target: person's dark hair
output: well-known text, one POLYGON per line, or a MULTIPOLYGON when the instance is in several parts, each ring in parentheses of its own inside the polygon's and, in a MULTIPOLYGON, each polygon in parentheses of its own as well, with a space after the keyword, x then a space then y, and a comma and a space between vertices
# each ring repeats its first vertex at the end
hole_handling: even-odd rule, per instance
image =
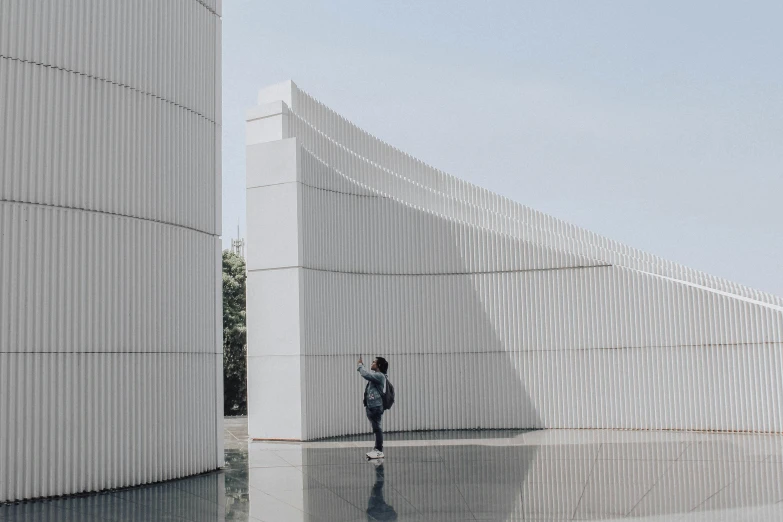
POLYGON ((389 365, 386 359, 382 357, 378 356, 377 358, 376 356, 376 362, 377 360, 379 370, 383 373, 387 373, 388 367, 389 365))

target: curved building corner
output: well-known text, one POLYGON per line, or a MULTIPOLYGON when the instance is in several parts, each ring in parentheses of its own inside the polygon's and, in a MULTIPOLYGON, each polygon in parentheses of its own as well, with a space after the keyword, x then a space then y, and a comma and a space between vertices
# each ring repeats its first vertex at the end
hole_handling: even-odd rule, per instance
POLYGON ((111 489, 171 479, 216 469, 223 464, 220 239, 220 0, 187 0, 172 2, 6 0, 0 4, 0 424, 0 502, 111 489))
POLYGON ((247 114, 248 386, 249 433, 252 438, 305 440, 370 431, 361 403, 363 382, 354 372, 357 357, 386 356, 397 392, 396 406, 384 418, 385 431, 487 428, 583 428, 757 432, 783 432, 783 299, 684 267, 613 241, 504 198, 431 167, 363 131, 297 88, 291 81, 261 90, 259 104, 247 114))

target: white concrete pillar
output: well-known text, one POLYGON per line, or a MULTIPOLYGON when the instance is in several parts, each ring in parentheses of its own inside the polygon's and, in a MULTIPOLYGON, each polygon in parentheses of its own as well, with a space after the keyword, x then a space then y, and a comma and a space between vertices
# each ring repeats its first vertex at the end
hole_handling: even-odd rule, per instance
POLYGON ((288 105, 280 99, 291 100, 290 81, 288 89, 287 97, 284 84, 262 91, 260 101, 269 101, 248 111, 246 139, 247 150, 246 177, 247 199, 247 306, 248 328, 248 423, 249 437, 257 439, 289 439, 298 440, 302 439, 300 348, 300 283, 302 267, 301 194, 298 144, 296 138, 288 138, 288 105))

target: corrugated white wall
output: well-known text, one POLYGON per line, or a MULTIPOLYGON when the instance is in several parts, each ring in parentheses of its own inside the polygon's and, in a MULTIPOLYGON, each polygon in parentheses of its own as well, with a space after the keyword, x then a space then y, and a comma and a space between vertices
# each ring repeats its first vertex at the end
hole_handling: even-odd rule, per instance
POLYGON ((301 438, 308 439, 369 431, 361 404, 363 382, 354 370, 357 356, 385 356, 390 362, 390 377, 398 389, 397 405, 384 417, 387 430, 470 428, 587 428, 721 430, 783 432, 783 300, 697 272, 601 238, 438 172, 362 132, 290 84, 290 108, 279 111, 282 137, 296 145, 289 149, 255 148, 248 167, 255 195, 268 193, 268 202, 282 195, 280 185, 271 181, 280 165, 296 164, 295 176, 287 175, 287 205, 294 205, 283 228, 272 215, 248 226, 276 232, 282 240, 294 233, 295 254, 286 258, 252 258, 261 246, 249 243, 249 266, 255 266, 262 285, 250 282, 249 295, 276 288, 278 303, 293 301, 290 311, 299 317, 285 329, 257 316, 249 304, 249 351, 266 356, 255 361, 260 367, 273 357, 298 357, 297 405, 301 407, 301 438), (297 284, 271 282, 292 276, 297 284), (267 333, 252 326, 262 320, 267 333))
POLYGON ((168 479, 215 469, 222 463, 222 354, 220 252, 220 31, 219 2, 195 0, 148 2, 125 0, 7 0, 0 3, 0 343, 0 470, 0 502, 120 487, 168 479))
POLYGON ((783 307, 783 297, 768 294, 685 267, 603 237, 520 204, 437 170, 383 142, 352 124, 292 84, 288 117, 288 136, 297 137, 303 147, 341 174, 366 186, 375 188, 403 202, 492 230, 530 238, 541 244, 599 258, 604 261, 675 278, 777 305, 783 307))

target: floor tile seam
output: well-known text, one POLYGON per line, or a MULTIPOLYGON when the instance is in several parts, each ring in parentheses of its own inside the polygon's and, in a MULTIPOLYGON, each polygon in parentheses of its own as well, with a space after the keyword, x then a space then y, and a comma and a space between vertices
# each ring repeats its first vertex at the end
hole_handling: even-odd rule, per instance
MULTIPOLYGON (((328 489, 321 482, 312 477, 308 477, 314 482, 317 482, 321 485, 313 487, 306 487, 303 485, 300 487, 296 487, 281 489, 275 489, 278 493, 299 491, 302 492, 306 490, 313 489, 328 489)), ((257 486, 253 486, 250 482, 248 477, 247 485, 249 490, 250 489, 270 495, 270 492, 257 486)))
MULTIPOLYGON (((551 458, 536 456, 535 460, 539 462, 560 462, 567 461, 571 462, 575 461, 580 462, 592 462, 595 458, 551 458)), ((505 461, 509 459, 506 457, 495 457, 483 459, 457 459, 449 457, 448 460, 452 461, 457 460, 461 462, 468 462, 472 463, 479 462, 490 462, 505 461)), ((602 462, 611 462, 609 461, 599 461, 602 462)), ((444 457, 444 463, 447 458, 444 457)))
POLYGON ((442 449, 444 446, 433 445, 427 446, 426 445, 423 447, 431 447, 433 452, 441 459, 441 461, 445 463, 446 458, 445 457, 442 453, 442 449))
POLYGON ((243 442, 230 431, 230 429, 226 428, 224 428, 224 434, 227 433, 233 437, 237 442, 243 442))
POLYGON ((464 493, 457 483, 453 478, 454 469, 444 460, 442 464, 446 468, 452 487, 455 487, 461 498, 467 510, 471 516, 474 520, 478 520, 472 509, 468 503, 464 493))
MULTIPOLYGON (((632 440, 610 441, 604 440, 590 441, 589 444, 566 441, 535 441, 536 434, 547 431, 554 433, 573 431, 583 432, 591 430, 551 429, 535 430, 531 433, 524 433, 509 437, 460 438, 448 439, 441 438, 435 439, 417 439, 387 440, 386 445, 391 446, 425 446, 473 445, 482 446, 580 446, 604 444, 609 445, 673 444, 716 443, 726 442, 725 438, 736 434, 718 432, 710 433, 701 433, 705 438, 701 440, 683 442, 681 435, 674 440, 648 441, 636 441, 632 440)), ((305 442, 300 443, 306 448, 311 444, 325 445, 322 447, 355 447, 351 445, 361 441, 339 440, 317 440, 319 441, 305 442)), ((760 437, 773 438, 775 442, 782 440, 783 436, 779 434, 747 434, 742 438, 751 438, 747 442, 755 442, 751 439, 760 437)), ((463 430, 434 430, 437 431, 463 431, 470 432, 475 430, 467 429, 463 430)), ((392 433, 415 434, 416 432, 397 431, 392 433)), ((614 430, 594 430, 605 432, 598 435, 607 434, 614 430)), ((489 431, 506 431, 504 429, 488 430, 489 431)), ((666 431, 667 435, 676 435, 666 431)), ((361 435, 369 435, 369 432, 361 435)))
POLYGON ((684 455, 686 451, 692 447, 695 443, 696 442, 688 442, 683 444, 683 447, 675 461, 677 461, 684 455))
MULTIPOLYGON (((271 497, 285 505, 290 507, 307 515, 311 515, 313 514, 297 507, 283 499, 275 495, 275 492, 264 492, 267 496, 271 497)), ((295 492, 299 490, 287 490, 285 491, 280 491, 276 493, 284 493, 295 492)), ((304 489, 303 487, 302 492, 304 496, 304 489)), ((314 488, 317 489, 326 489, 324 488, 314 488)))
POLYGON ((245 445, 245 448, 247 448, 246 444, 247 445, 249 441, 249 437, 245 434, 240 433, 239 435, 229 430, 229 431, 236 441, 240 443, 245 445))
POLYGON ((467 501, 465 494, 460 487, 455 481, 453 485, 458 492, 464 503, 468 513, 473 517, 473 520, 481 520, 476 517, 471 506, 467 501))
MULTIPOLYGON (((52 507, 56 513, 65 514, 72 514, 82 516, 90 516, 94 519, 109 522, 115 522, 110 519, 105 518, 101 516, 90 515, 90 514, 68 507, 54 504, 54 500, 52 507)), ((40 511, 31 513, 31 515, 36 518, 41 515, 47 510, 44 509, 40 511)), ((15 518, 9 518, 7 519, 0 516, 0 521, 9 520, 7 521, 18 520, 15 518)), ((41 503, 42 507, 46 503, 41 503)), ((26 518, 22 520, 27 520, 26 518)))
POLYGON ((396 487, 392 483, 387 486, 386 485, 383 487, 389 487, 407 503, 413 509, 421 516, 426 516, 426 514, 419 509, 418 506, 414 505, 413 502, 396 487))
POLYGON ((759 460, 751 460, 729 459, 719 459, 721 458, 713 459, 692 459, 688 458, 684 459, 679 459, 680 462, 695 462, 693 463, 701 462, 705 462, 716 463, 720 462, 725 463, 742 463, 761 464, 766 461, 767 457, 763 459, 759 460))
POLYGON ((610 444, 607 443, 600 443, 600 445, 596 455, 595 457, 595 461, 604 460, 600 458, 601 454, 604 452, 604 448, 610 444))
MULTIPOLYGON (((175 479, 168 483, 168 485, 190 497, 208 502, 213 505, 220 507, 220 504, 214 500, 207 498, 176 485, 182 480, 187 480, 188 477, 184 477, 179 479, 175 479)), ((144 491, 148 487, 143 485, 133 489, 122 491, 126 493, 132 491, 144 491)), ((132 503, 151 508, 153 507, 152 505, 141 503, 143 502, 136 502, 131 500, 132 503)), ((126 500, 118 496, 118 492, 111 492, 110 495, 121 500, 126 500)), ((153 484, 149 486, 156 486, 153 484)))
MULTIPOLYGON (((332 467, 338 466, 343 467, 361 467, 366 463, 360 462, 337 462, 335 463, 313 464, 305 464, 294 466, 303 469, 316 469, 332 467)), ((269 467, 283 467, 281 466, 266 466, 269 467)))
MULTIPOLYGON (((355 508, 363 515, 367 514, 365 509, 364 511, 361 506, 358 506, 340 494, 332 488, 325 488, 337 497, 341 499, 349 505, 355 508)), ((370 516, 374 520, 378 520, 373 517, 370 514, 370 516)), ((384 482, 384 488, 387 487, 384 482)), ((312 513, 307 513, 310 514, 312 513)))
MULTIPOLYGON (((148 509, 152 511, 153 509, 148 505, 137 501, 132 499, 126 499, 121 497, 114 492, 110 492, 106 494, 108 496, 127 503, 132 504, 139 506, 144 509, 148 509)), ((133 491, 132 489, 128 491, 133 491)), ((83 512, 79 514, 84 514, 83 512)), ((169 512, 165 514, 170 514, 169 512)), ((105 519, 108 520, 110 519, 105 519)))
POLYGON ((699 507, 703 505, 707 502, 712 498, 716 496, 736 482, 750 473, 753 469, 757 469, 761 464, 761 462, 758 462, 748 470, 736 476, 726 484, 722 487, 718 488, 719 489, 707 497, 701 502, 693 508, 688 511, 691 512, 695 512, 699 507))
MULTIPOLYGON (((447 469, 450 477, 453 471, 446 461, 446 457, 442 454, 441 449, 448 446, 432 444, 433 445, 428 445, 424 444, 426 445, 416 447, 431 447, 441 460, 442 465, 447 469)), ((462 491, 458 488, 457 488, 466 506, 474 519, 476 519, 475 515, 470 508, 466 500, 462 491)), ((414 506, 414 509, 423 516, 425 516, 423 512, 419 510, 417 506, 414 506)), ((409 504, 413 506, 413 504, 410 500, 404 497, 409 504)), ((426 440, 421 442, 427 442, 426 440)))
POLYGON ((692 442, 683 445, 683 447, 675 460, 669 462, 669 464, 664 472, 656 479, 652 485, 642 496, 630 509, 624 516, 629 517, 632 512, 638 507, 649 494, 658 484, 663 477, 667 475, 674 465, 682 456, 694 443, 692 442))
MULTIPOLYGON (((247 488, 248 486, 248 494, 250 493, 249 489, 252 489, 283 504, 293 509, 306 515, 309 514, 303 510, 275 496, 270 492, 265 491, 259 488, 250 485, 248 480, 247 488)), ((282 490, 277 492, 280 493, 295 491, 293 492, 300 491, 297 489, 293 489, 289 490, 282 490)), ((312 488, 315 489, 324 489, 322 488, 312 488)), ((304 487, 301 491, 304 493, 304 487)))
POLYGON ((299 465, 299 466, 295 464, 288 459, 286 459, 283 455, 279 455, 277 452, 281 450, 268 450, 266 451, 271 451, 276 454, 276 456, 285 462, 290 466, 298 468, 304 467, 304 465, 299 465))
POLYGON ((219 510, 225 506, 221 506, 219 502, 210 498, 205 497, 201 495, 191 492, 176 485, 173 485, 173 487, 180 491, 182 491, 202 500, 209 502, 217 506, 219 510))
POLYGON ((316 483, 321 485, 321 487, 311 488, 302 488, 303 492, 306 489, 322 489, 331 490, 330 486, 324 482, 313 475, 307 472, 306 468, 310 467, 302 465, 303 466, 293 466, 297 469, 302 473, 302 475, 307 477, 316 483))
MULTIPOLYGON (((403 499, 405 503, 418 513, 423 515, 423 513, 416 507, 396 488, 391 484, 387 484, 386 478, 384 481, 384 488, 392 491, 403 499)), ((354 489, 358 490, 367 487, 365 486, 345 486, 340 489, 350 490, 354 489)), ((363 506, 357 506, 351 502, 340 495, 335 491, 330 488, 327 488, 331 491, 351 504, 361 510, 363 506)))
POLYGON ((602 450, 604 443, 601 443, 595 454, 591 468, 587 478, 583 486, 579 499, 570 518, 572 520, 576 520, 576 515, 579 510, 579 506, 580 506, 586 490, 591 481, 598 459, 598 456, 602 450))
POLYGON ((677 460, 676 458, 664 458, 660 459, 652 458, 615 458, 613 459, 597 459, 601 462, 673 462, 677 460))
POLYGON ((254 469, 252 470, 263 469, 281 469, 300 468, 299 466, 295 466, 287 463, 285 465, 281 465, 259 466, 248 466, 247 469, 249 470, 254 469))

